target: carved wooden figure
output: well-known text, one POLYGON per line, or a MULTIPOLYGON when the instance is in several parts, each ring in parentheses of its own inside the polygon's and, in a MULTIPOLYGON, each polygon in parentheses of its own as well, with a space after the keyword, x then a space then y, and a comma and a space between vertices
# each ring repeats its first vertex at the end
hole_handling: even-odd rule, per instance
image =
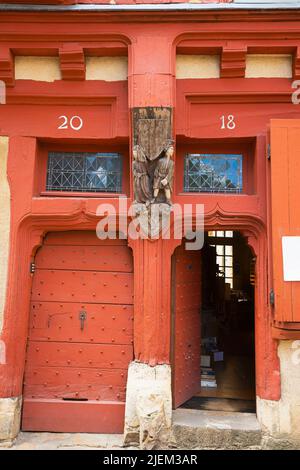
POLYGON ((132 166, 133 172, 134 198, 134 203, 144 203, 149 204, 152 198, 152 194, 150 182, 150 178, 148 172, 148 168, 146 155, 142 149, 138 144, 133 147, 133 162, 132 166))
POLYGON ((157 164, 154 172, 153 193, 154 198, 153 201, 154 203, 159 194, 160 190, 163 190, 165 197, 165 201, 167 204, 172 205, 171 199, 171 195, 173 188, 174 162, 172 158, 174 154, 174 146, 172 141, 169 141, 163 153, 163 156, 157 160, 157 164))

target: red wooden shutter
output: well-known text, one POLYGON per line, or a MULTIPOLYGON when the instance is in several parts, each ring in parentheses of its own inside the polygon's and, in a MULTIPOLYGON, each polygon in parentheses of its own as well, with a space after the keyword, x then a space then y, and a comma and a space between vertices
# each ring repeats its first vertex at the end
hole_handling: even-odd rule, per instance
POLYGON ((282 236, 300 236, 300 120, 273 120, 271 123, 271 193, 272 215, 272 238, 273 260, 273 275, 275 299, 275 321, 280 322, 300 322, 300 281, 284 281, 283 264, 282 241, 282 236))

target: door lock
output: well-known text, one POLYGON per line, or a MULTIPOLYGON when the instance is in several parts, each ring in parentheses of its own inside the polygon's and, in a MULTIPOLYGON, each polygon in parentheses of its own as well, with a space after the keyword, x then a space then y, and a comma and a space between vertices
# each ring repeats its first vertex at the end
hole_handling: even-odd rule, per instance
POLYGON ((87 312, 83 310, 79 312, 80 328, 82 330, 84 330, 84 327, 85 321, 87 317, 87 312))

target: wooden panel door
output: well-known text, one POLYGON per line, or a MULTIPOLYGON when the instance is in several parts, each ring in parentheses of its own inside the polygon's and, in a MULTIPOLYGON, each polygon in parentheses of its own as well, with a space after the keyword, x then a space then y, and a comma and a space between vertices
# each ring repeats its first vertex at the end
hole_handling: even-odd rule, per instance
POLYGON ((173 406, 176 408, 193 396, 200 389, 201 379, 201 370, 200 366, 201 354, 201 251, 186 251, 183 244, 176 249, 173 260, 173 313, 174 317, 173 338, 173 406))
POLYGON ((30 323, 24 389, 24 400, 22 426, 23 430, 38 431, 118 433, 123 431, 127 372, 128 365, 133 357, 133 268, 131 252, 123 240, 100 241, 93 232, 66 232, 49 234, 36 257, 36 271, 34 275, 31 300, 30 323))
POLYGON ((275 300, 274 312, 276 322, 300 322, 300 281, 284 281, 283 268, 282 236, 300 236, 300 185, 299 181, 300 169, 300 120, 275 120, 271 122, 271 196, 272 218, 272 243, 273 277, 275 300))

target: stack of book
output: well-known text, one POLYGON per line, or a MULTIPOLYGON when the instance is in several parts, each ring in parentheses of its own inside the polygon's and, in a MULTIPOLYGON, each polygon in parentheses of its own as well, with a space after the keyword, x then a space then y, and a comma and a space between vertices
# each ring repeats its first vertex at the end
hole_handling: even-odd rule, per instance
POLYGON ((201 370, 201 387, 204 387, 217 388, 217 384, 216 380, 215 373, 212 368, 208 367, 202 367, 201 370))

